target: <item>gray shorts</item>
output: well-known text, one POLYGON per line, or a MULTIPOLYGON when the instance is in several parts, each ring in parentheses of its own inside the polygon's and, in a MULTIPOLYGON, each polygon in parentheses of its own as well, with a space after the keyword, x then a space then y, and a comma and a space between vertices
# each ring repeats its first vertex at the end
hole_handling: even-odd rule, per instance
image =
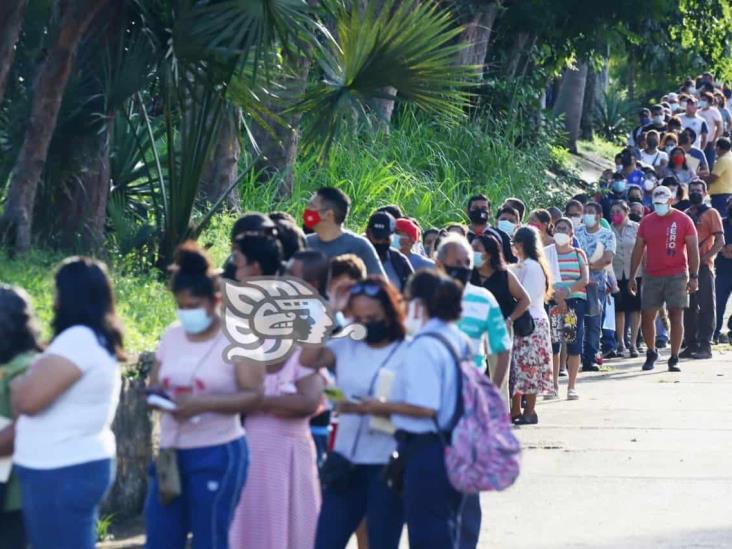
POLYGON ((670 309, 684 309, 689 307, 689 295, 687 291, 688 278, 686 273, 674 275, 658 277, 645 274, 643 278, 643 282, 641 290, 641 308, 645 310, 661 308, 664 304, 670 309))

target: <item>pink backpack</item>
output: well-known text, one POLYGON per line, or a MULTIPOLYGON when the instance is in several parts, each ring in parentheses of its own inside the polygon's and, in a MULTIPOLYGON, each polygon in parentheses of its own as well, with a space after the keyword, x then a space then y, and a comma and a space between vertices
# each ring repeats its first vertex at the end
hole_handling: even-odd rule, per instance
POLYGON ((500 394, 489 378, 476 368, 474 360, 469 357, 461 359, 449 340, 440 333, 426 332, 419 335, 432 337, 440 341, 448 348, 456 363, 458 395, 455 412, 450 423, 451 440, 445 442, 445 464, 450 483, 459 492, 471 494, 483 491, 501 491, 511 486, 519 475, 521 450, 519 441, 514 435, 508 412, 500 394))

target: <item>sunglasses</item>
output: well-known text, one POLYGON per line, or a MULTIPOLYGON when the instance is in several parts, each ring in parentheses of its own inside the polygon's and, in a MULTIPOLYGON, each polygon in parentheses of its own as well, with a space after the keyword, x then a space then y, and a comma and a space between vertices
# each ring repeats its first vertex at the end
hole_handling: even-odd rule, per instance
POLYGON ((358 283, 351 287, 350 292, 351 296, 365 295, 368 297, 374 298, 385 292, 382 287, 377 284, 373 282, 364 282, 362 283, 358 283))

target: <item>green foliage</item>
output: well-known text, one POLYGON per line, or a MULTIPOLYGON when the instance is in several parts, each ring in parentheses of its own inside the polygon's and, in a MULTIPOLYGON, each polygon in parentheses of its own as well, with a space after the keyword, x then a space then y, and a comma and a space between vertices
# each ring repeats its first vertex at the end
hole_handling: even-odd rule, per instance
POLYGON ((595 103, 595 111, 593 119, 595 129, 603 139, 620 145, 630 131, 638 109, 638 103, 628 99, 624 92, 617 92, 609 91, 603 93, 602 100, 595 103))
POLYGON ((103 516, 97 519, 96 526, 96 538, 97 542, 102 542, 110 540, 110 533, 109 531, 113 523, 115 515, 114 513, 103 516))

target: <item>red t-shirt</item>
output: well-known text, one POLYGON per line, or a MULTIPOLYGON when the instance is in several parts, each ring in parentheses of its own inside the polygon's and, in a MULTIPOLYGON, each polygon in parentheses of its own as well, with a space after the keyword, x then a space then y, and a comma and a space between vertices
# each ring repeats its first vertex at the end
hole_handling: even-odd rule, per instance
POLYGON ((696 234, 696 229, 691 218, 682 212, 672 209, 670 213, 664 216, 659 216, 653 212, 642 219, 637 235, 646 242, 646 265, 643 269, 645 273, 652 276, 670 276, 688 272, 688 262, 685 243, 686 236, 696 234))

